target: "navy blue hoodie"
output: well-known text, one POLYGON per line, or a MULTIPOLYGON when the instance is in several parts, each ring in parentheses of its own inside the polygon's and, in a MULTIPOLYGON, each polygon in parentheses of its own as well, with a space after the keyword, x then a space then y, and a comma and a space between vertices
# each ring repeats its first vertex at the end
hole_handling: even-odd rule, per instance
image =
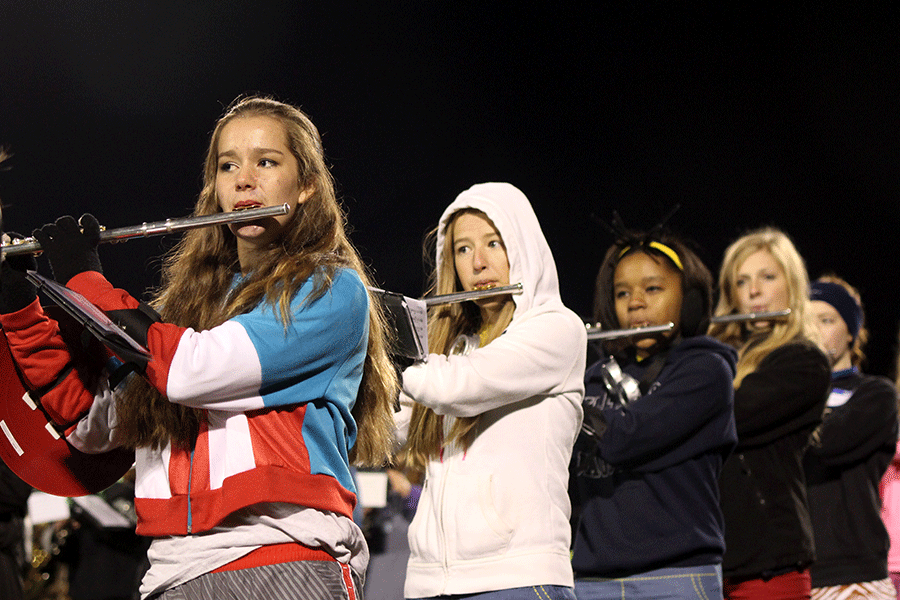
MULTIPOLYGON (((718 478, 722 465, 737 443, 733 409, 733 381, 737 353, 732 348, 704 335, 681 340, 669 351, 663 367, 644 395, 623 407, 606 395, 600 361, 586 371, 585 403, 597 406, 601 412, 600 440, 588 448, 580 442, 573 457, 570 491, 573 502, 573 567, 577 578, 625 576, 659 568, 720 564, 724 550, 723 519, 719 504, 718 478)), ((624 372, 640 380, 653 361, 652 357, 641 362, 622 365, 624 372)))

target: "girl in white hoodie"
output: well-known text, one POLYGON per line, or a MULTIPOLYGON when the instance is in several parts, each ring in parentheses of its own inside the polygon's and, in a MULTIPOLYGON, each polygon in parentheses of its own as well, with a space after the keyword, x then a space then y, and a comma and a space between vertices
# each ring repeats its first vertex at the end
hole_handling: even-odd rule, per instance
POLYGON ((574 598, 570 556, 570 507, 567 493, 568 465, 574 440, 580 428, 587 335, 582 320, 560 302, 556 266, 532 208, 524 194, 508 183, 483 183, 462 192, 443 213, 436 232, 436 267, 433 291, 440 294, 523 283, 522 293, 434 307, 429 317, 429 358, 403 371, 404 410, 400 425, 408 425, 407 461, 425 472, 424 489, 409 531, 410 553, 404 596, 417 599, 461 595, 476 599, 574 598), (460 336, 473 336, 470 353, 451 352, 460 336))

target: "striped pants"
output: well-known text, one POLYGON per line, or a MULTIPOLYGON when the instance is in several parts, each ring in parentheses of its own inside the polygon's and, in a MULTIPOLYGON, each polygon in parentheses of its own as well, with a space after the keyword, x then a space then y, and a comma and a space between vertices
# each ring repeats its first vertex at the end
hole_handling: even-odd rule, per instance
POLYGON ((274 564, 232 571, 209 573, 153 596, 153 600, 362 600, 362 586, 358 577, 348 566, 337 562, 309 560, 274 564))
POLYGON ((845 585, 813 588, 811 598, 813 600, 895 600, 897 596, 896 590, 890 579, 886 579, 845 585))

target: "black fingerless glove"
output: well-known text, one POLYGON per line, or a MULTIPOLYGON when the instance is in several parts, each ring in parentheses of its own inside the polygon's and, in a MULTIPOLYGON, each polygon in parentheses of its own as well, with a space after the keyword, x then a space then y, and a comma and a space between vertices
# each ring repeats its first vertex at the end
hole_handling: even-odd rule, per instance
MULTIPOLYGON (((36 288, 26 277, 26 270, 36 270, 37 266, 34 256, 29 254, 5 257, 0 267, 0 314, 9 314, 25 308, 37 297, 36 288)), ((11 232, 7 234, 12 239, 20 239, 24 236, 11 232)))
POLYGON ((56 281, 64 285, 74 276, 86 271, 94 271, 102 273, 102 268, 97 250, 100 238, 100 227, 96 218, 89 214, 83 214, 78 223, 72 216, 64 216, 57 219, 55 223, 46 225, 34 231, 33 235, 40 244, 44 255, 48 258, 56 281))

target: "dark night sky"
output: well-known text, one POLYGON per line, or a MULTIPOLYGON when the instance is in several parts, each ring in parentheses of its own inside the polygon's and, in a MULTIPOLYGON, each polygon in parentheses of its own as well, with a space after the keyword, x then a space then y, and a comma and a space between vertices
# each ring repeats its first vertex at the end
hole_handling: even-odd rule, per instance
MULTIPOLYGON (((609 219, 615 209, 631 227, 650 227, 677 202, 683 206, 669 224, 701 245, 707 264, 716 272, 725 245, 748 229, 770 223, 793 236, 814 277, 831 269, 861 288, 872 331, 870 371, 891 374, 900 312, 895 301, 898 257, 892 238, 900 222, 898 195, 900 72, 900 9, 864 14, 857 9, 823 8, 805 2, 791 8, 672 8, 673 3, 517 3, 506 11, 489 3, 351 2, 103 2, 46 0, 42 2, 5 2, 0 10, 0 142, 14 150, 13 169, 0 175, 7 228, 25 233, 60 215, 91 212, 110 228, 188 215, 199 188, 200 166, 210 130, 225 105, 241 93, 260 91, 300 105, 319 126, 358 247, 383 287, 414 296, 423 292, 422 237, 457 193, 478 181, 506 180, 530 197, 556 257, 565 303, 585 317, 590 311, 593 278, 610 237, 590 217, 609 219)), ((157 281, 157 256, 171 241, 155 237, 101 250, 108 278, 136 294, 157 281)))

